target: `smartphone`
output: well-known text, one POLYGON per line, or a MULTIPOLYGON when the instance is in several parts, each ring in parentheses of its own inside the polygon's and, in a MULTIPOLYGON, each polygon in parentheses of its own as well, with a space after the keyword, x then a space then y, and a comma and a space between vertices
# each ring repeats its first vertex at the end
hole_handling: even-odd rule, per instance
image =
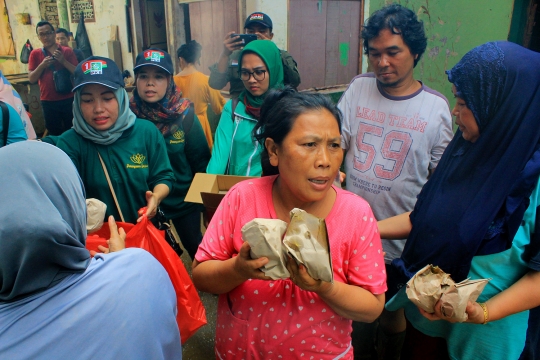
POLYGON ((238 36, 240 37, 239 42, 240 40, 242 41, 242 45, 240 46, 244 46, 246 45, 250 42, 256 40, 257 40, 257 35, 251 34, 231 34, 231 38, 234 37, 238 36))

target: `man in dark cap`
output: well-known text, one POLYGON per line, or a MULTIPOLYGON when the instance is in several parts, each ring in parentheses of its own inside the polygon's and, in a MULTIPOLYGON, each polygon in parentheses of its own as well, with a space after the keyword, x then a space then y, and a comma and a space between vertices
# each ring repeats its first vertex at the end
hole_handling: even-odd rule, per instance
MULTIPOLYGON (((236 32, 229 32, 225 37, 223 50, 217 63, 210 67, 211 72, 209 80, 209 86, 220 91, 223 88, 230 82, 230 93, 231 97, 236 98, 244 90, 244 86, 238 75, 238 61, 240 52, 245 44, 238 36, 232 37, 230 36, 236 32)), ((269 16, 261 12, 256 12, 249 15, 245 21, 244 30, 246 34, 251 34, 256 35, 258 40, 272 40, 274 35, 272 31, 273 27, 273 23, 269 16)), ((284 69, 284 83, 295 88, 300 84, 300 76, 297 68, 297 64, 290 54, 284 50, 280 50, 284 69)))

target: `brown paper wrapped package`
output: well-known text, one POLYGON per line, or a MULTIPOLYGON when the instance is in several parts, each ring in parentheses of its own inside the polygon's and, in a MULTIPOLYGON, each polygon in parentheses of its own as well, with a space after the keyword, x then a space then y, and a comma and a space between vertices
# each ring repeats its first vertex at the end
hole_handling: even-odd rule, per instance
POLYGON ((242 239, 250 244, 252 258, 268 257, 269 261, 261 270, 268 276, 274 279, 291 277, 285 266, 288 252, 299 263, 304 264, 309 274, 315 279, 331 282, 333 281, 333 275, 326 228, 324 221, 299 209, 293 209, 291 213, 291 221, 289 225, 278 219, 255 219, 242 226, 242 239), (286 237, 282 240, 284 232, 286 237))
POLYGON ((443 314, 450 317, 450 318, 459 322, 463 322, 467 320, 469 315, 465 312, 468 301, 472 302, 476 301, 487 283, 491 279, 482 279, 480 280, 465 280, 457 284, 453 284, 445 291, 441 297, 442 304, 441 305, 443 314))
POLYGON ((406 288, 406 293, 408 297, 415 305, 429 313, 433 313, 435 305, 440 299, 442 302, 442 313, 450 319, 460 322, 467 321, 466 306, 469 300, 475 302, 487 283, 490 279, 471 280, 467 279, 457 284, 451 279, 450 274, 447 274, 437 266, 427 265, 416 273, 409 281, 406 288))
POLYGON ((282 239, 287 227, 287 223, 278 219, 266 219, 256 218, 244 225, 241 230, 243 239, 249 243, 251 248, 251 258, 256 259, 262 257, 267 257, 269 261, 261 270, 268 276, 275 280, 281 278, 288 278, 290 275, 286 267, 286 260, 285 255, 282 249, 282 239))
POLYGON ((288 252, 295 258, 298 263, 304 264, 308 272, 312 278, 329 282, 333 282, 333 274, 326 227, 324 220, 316 217, 300 209, 295 208, 291 212, 291 220, 284 238, 283 243, 288 252))

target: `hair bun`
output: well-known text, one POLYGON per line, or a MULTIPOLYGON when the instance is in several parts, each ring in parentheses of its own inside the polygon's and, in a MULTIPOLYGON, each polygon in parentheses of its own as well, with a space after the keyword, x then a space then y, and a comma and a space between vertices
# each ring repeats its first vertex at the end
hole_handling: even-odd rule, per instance
POLYGON ((265 114, 273 107, 283 98, 291 95, 297 93, 297 92, 293 87, 289 86, 280 87, 271 89, 266 93, 265 99, 261 108, 261 114, 260 119, 265 118, 265 114))
POLYGON ((201 50, 202 49, 202 45, 200 44, 195 40, 191 40, 188 44, 189 49, 192 51, 196 52, 201 50))
POLYGON ((189 63, 196 63, 199 59, 201 55, 202 46, 196 40, 192 40, 187 43, 180 46, 177 51, 177 57, 181 57, 189 63))

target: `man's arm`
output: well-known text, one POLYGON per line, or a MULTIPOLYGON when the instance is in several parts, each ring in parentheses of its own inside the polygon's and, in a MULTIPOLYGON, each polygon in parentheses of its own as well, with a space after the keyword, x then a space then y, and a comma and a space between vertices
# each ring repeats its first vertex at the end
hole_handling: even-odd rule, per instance
POLYGON ((220 90, 224 88, 230 80, 228 75, 228 71, 224 72, 220 72, 218 68, 218 63, 216 63, 209 67, 210 73, 208 83, 211 88, 215 90, 220 90))
POLYGON ((71 49, 66 50, 66 54, 65 56, 60 47, 53 53, 53 57, 72 74, 74 73, 77 63, 76 57, 71 49))
POLYGON ((228 65, 228 60, 233 51, 240 49, 242 42, 238 36, 234 37, 230 36, 235 33, 232 31, 227 34, 223 42, 223 49, 219 59, 217 68, 219 72, 223 73, 226 72, 228 65))
POLYGON ((300 75, 298 69, 297 64, 293 57, 285 50, 280 50, 281 55, 283 64, 284 72, 284 83, 290 85, 296 89, 301 82, 300 75))
POLYGON ((210 67, 211 72, 209 82, 210 87, 214 89, 219 90, 226 86, 229 81, 228 74, 229 57, 234 50, 240 49, 240 44, 242 44, 238 37, 231 38, 231 35, 235 33, 232 31, 227 34, 223 42, 223 49, 221 53, 217 63, 210 67))
MULTIPOLYGON (((43 60, 34 70, 29 71, 28 75, 29 81, 29 82, 33 84, 38 82, 45 69, 50 66, 54 64, 55 60, 50 56, 46 56, 43 60)), ((33 64, 32 63, 32 54, 29 63, 29 68, 31 68, 33 64)))
POLYGON ((439 128, 437 132, 437 138, 431 150, 431 157, 429 165, 429 172, 428 179, 432 175, 436 168, 442 155, 453 136, 452 121, 452 116, 449 108, 446 101, 441 105, 440 111, 438 111, 437 116, 440 120, 439 124, 439 128))
POLYGON ((410 216, 411 212, 407 212, 402 214, 398 215, 382 220, 378 221, 379 233, 382 238, 390 240, 395 239, 402 239, 407 238, 412 229, 412 224, 410 220, 410 216))

